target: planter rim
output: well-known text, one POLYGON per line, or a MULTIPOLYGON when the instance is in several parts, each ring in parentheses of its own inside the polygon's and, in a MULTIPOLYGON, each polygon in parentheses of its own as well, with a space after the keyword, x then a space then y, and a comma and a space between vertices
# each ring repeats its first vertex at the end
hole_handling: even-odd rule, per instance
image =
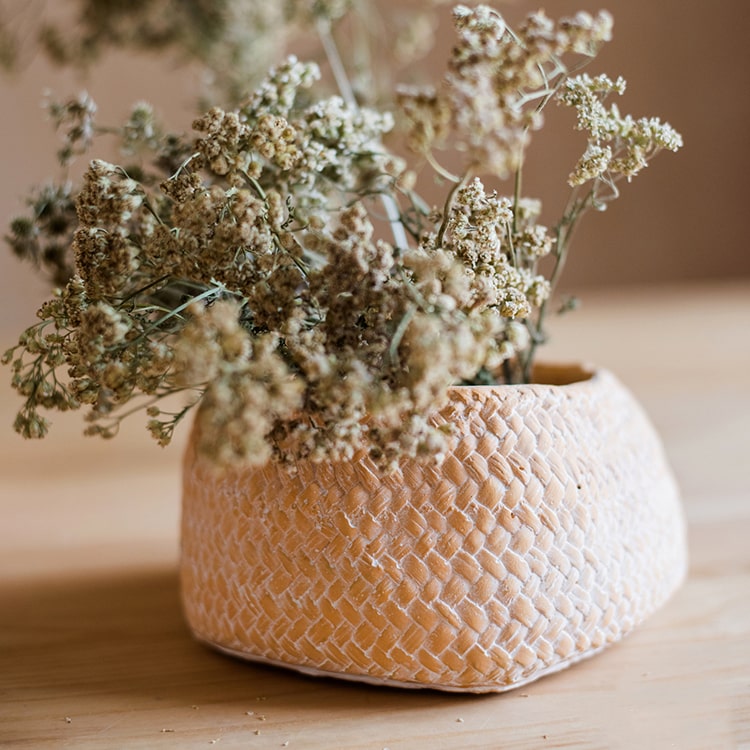
POLYGON ((472 390, 488 394, 508 389, 517 390, 527 390, 534 392, 560 389, 565 391, 580 388, 587 388, 599 383, 607 377, 614 377, 607 369, 590 363, 570 361, 572 362, 540 362, 534 365, 533 380, 528 383, 514 383, 452 385, 448 389, 448 393, 472 390))

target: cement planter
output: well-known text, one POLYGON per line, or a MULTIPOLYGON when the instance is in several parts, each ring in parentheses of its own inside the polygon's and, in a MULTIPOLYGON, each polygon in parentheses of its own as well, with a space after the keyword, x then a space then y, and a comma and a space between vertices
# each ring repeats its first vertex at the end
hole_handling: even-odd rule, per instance
POLYGON ((440 465, 405 462, 396 473, 383 477, 365 457, 344 464, 298 462, 293 471, 276 464, 219 473, 189 445, 185 458, 181 574, 184 611, 195 637, 229 654, 310 673, 401 686, 476 692, 505 691, 562 669, 618 641, 665 602, 682 581, 686 570, 685 528, 679 496, 656 432, 632 397, 610 372, 548 365, 537 370, 538 385, 457 387, 436 420, 452 422, 459 429, 454 447, 440 465))

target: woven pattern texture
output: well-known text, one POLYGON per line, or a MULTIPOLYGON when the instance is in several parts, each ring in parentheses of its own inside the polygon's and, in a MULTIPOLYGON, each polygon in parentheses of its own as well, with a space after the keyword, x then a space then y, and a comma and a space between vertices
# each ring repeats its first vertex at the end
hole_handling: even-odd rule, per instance
POLYGON ((300 462, 294 474, 271 462, 263 468, 217 473, 189 447, 185 457, 181 573, 184 609, 196 637, 231 653, 309 671, 395 684, 481 692, 506 690, 563 668, 620 639, 668 598, 684 577, 686 562, 684 522, 678 494, 658 437, 636 402, 611 374, 600 370, 590 379, 568 385, 456 388, 438 418, 459 426, 455 446, 440 466, 407 461, 394 475, 379 476, 367 458, 334 465, 300 462))

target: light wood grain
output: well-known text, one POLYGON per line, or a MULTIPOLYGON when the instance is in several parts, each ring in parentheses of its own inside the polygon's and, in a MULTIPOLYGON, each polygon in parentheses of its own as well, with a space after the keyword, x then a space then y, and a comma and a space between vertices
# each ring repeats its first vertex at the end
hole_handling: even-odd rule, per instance
MULTIPOLYGON (((262 748, 376 750, 526 748, 664 748, 697 749, 750 748, 750 284, 735 284, 602 293, 588 296, 583 311, 559 321, 550 357, 593 360, 616 371, 639 397, 659 427, 682 489, 690 528, 691 567, 688 582, 662 610, 620 644, 582 664, 509 694, 477 697, 383 689, 309 678, 224 658, 194 643, 182 623, 177 588, 180 439, 163 453, 150 444, 140 425, 132 424, 114 444, 79 437, 80 423, 72 414, 58 420, 46 443, 24 444, 7 429, 0 438, 0 748, 262 748)), ((0 420, 8 425, 17 404, 4 379, 0 392, 0 420)))

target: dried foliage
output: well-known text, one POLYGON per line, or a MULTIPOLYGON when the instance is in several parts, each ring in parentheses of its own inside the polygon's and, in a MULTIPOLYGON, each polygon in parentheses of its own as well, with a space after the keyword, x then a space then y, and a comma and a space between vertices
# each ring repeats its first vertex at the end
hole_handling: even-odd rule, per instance
MULTIPOLYGON (((440 456, 448 436, 429 421, 453 383, 519 382, 529 378, 537 345, 543 341, 546 306, 567 254, 573 229, 588 208, 601 208, 617 194, 616 182, 635 176, 659 150, 680 148, 680 135, 659 120, 624 117, 606 98, 624 91, 624 82, 578 72, 612 34, 609 14, 581 14, 556 22, 537 12, 514 32, 492 8, 458 6, 452 14, 457 38, 442 80, 433 87, 398 89, 397 103, 416 162, 427 162, 447 188, 442 206, 428 206, 417 193, 411 167, 384 145, 395 118, 356 102, 330 32, 331 17, 344 14, 349 3, 290 3, 315 17, 342 95, 317 95, 319 66, 287 57, 235 106, 212 108, 194 120, 192 137, 164 132, 150 106, 140 103, 120 129, 123 165, 92 159, 80 186, 47 185, 30 198, 31 215, 14 221, 9 239, 14 251, 49 272, 59 288, 5 359, 13 369, 13 384, 26 400, 15 426, 27 438, 44 435, 48 423, 39 410, 88 407, 89 432, 111 437, 125 416, 145 408, 150 434, 165 445, 183 416, 197 403, 202 449, 221 463, 302 457, 345 459, 362 447, 385 469, 404 456, 440 456), (549 228, 540 222, 541 203, 521 194, 521 171, 532 132, 542 126, 544 107, 553 100, 574 109, 576 127, 587 134, 587 147, 570 174, 571 197, 561 218, 549 228), (508 196, 485 186, 487 176, 512 180, 508 196), (185 391, 185 407, 170 412, 162 399, 185 391), (538 263, 549 255, 552 272, 543 276, 538 263), (444 167, 446 150, 461 169, 444 167)), ((92 101, 83 97, 49 107, 63 136, 62 163, 90 150, 99 131, 92 101)))

